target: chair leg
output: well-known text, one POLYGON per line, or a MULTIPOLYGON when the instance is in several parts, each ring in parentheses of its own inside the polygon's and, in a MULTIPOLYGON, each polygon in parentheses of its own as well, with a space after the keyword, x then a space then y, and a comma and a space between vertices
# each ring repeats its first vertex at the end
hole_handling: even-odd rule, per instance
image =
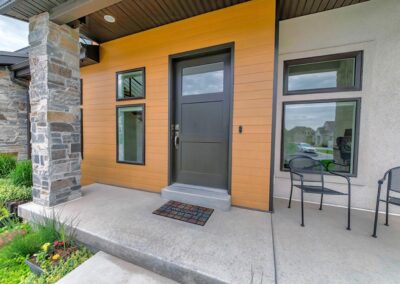
POLYGON ((320 205, 319 210, 322 210, 323 198, 324 195, 322 191, 321 196, 320 205))
POLYGON ((291 185, 290 195, 289 200, 288 208, 291 208, 292 192, 293 192, 293 185, 291 185))
POLYGON ((385 225, 388 226, 389 226, 389 201, 388 203, 389 199, 389 193, 387 194, 386 203, 386 216, 385 225))
POLYGON ((376 205, 375 215, 374 222, 374 228, 373 232, 372 237, 377 238, 377 229, 378 215, 379 207, 380 197, 381 185, 379 185, 378 189, 376 205))
POLYGON ((304 204, 303 189, 301 189, 301 225, 302 227, 306 226, 304 224, 304 204))
POLYGON ((348 223, 347 230, 351 230, 351 192, 349 192, 348 199, 348 223))

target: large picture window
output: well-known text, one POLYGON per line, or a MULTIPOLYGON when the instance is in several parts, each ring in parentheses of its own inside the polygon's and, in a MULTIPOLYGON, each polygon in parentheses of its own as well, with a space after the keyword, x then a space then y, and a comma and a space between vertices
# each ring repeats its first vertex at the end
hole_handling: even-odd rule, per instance
POLYGON ((331 170, 352 175, 356 175, 357 130, 360 99, 342 100, 333 101, 284 103, 283 109, 282 150, 282 169, 287 171, 289 161, 297 155, 305 155, 319 160, 331 170))
POLYGON ((145 97, 145 67, 131 70, 119 72, 117 74, 117 100, 141 99, 145 97))
POLYGON ((362 51, 315 57, 285 61, 284 66, 284 95, 289 95, 313 93, 335 92, 352 91, 361 90, 362 74, 362 51))
POLYGON ((145 132, 145 114, 144 105, 130 105, 126 106, 121 106, 117 107, 117 161, 123 163, 144 164, 145 158, 145 138, 144 140, 145 132))

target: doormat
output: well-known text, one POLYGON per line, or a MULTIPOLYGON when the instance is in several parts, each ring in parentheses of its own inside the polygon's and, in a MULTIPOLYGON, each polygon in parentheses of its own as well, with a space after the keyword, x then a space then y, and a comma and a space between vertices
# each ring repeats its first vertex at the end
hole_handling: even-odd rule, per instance
POLYGON ((198 225, 204 226, 210 217, 214 210, 209 208, 179 202, 171 200, 166 203, 152 213, 154 214, 171 218, 190 223, 198 225))

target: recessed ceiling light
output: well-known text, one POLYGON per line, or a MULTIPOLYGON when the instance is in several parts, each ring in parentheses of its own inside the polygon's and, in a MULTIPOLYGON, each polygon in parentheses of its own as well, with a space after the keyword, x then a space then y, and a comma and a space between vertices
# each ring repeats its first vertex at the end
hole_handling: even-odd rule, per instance
POLYGON ((114 17, 110 15, 105 15, 104 18, 104 20, 110 23, 114 23, 116 21, 114 17))

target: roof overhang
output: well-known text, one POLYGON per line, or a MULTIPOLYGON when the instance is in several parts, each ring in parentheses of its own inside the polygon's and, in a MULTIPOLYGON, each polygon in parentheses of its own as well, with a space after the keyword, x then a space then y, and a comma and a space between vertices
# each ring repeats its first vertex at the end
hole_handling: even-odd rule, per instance
MULTIPOLYGON (((29 80, 30 78, 30 71, 28 53, 22 54, 19 52, 8 52, 0 51, 0 66, 8 66, 9 70, 12 71, 12 76, 15 78, 29 80)), ((81 44, 80 55, 80 65, 81 67, 97 63, 99 62, 99 45, 89 45, 81 44)), ((26 52, 26 49, 23 50, 26 52)))
POLYGON ((18 52, 12 52, 0 51, 0 66, 10 65, 17 64, 23 61, 28 59, 28 55, 26 54, 22 54, 18 52))

